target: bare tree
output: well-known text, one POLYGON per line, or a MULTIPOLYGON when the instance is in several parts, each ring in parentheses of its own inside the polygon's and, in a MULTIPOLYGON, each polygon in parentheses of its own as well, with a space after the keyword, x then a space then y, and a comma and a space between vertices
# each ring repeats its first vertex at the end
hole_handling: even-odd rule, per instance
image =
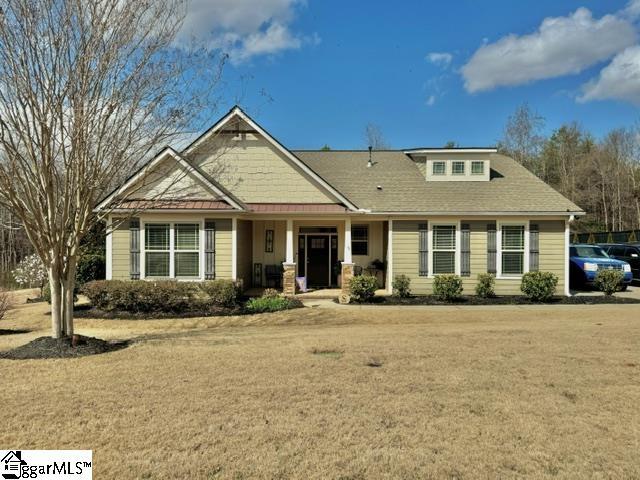
POLYGON ((208 121, 216 101, 215 88, 224 59, 194 46, 177 48, 174 41, 186 13, 186 0, 123 1, 119 0, 5 0, 0 11, 0 202, 17 216, 36 252, 47 266, 52 298, 52 335, 57 338, 73 334, 73 303, 76 267, 81 239, 91 227, 110 213, 107 207, 97 214, 92 211, 96 203, 118 180, 133 170, 160 146, 208 121))
POLYGON ((383 134, 381 128, 377 125, 370 123, 365 126, 365 140, 368 147, 370 146, 375 150, 386 150, 390 148, 388 143, 386 142, 383 134))
POLYGON ((513 115, 509 116, 504 132, 503 138, 499 143, 499 149, 504 153, 510 156, 534 173, 544 179, 547 173, 540 169, 540 164, 537 160, 543 146, 544 138, 541 133, 544 123, 544 118, 536 113, 525 103, 518 107, 513 115))

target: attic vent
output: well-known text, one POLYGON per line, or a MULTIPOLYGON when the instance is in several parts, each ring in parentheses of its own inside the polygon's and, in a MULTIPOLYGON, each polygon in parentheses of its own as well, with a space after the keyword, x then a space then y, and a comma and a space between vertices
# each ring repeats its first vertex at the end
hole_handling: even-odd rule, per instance
POLYGON ((377 190, 383 190, 383 187, 381 185, 377 185, 377 190))

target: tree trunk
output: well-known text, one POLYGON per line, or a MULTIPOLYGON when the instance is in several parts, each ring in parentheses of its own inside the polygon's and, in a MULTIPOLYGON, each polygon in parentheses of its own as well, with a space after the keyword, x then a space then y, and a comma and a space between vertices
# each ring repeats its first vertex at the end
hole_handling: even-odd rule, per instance
POLYGON ((64 321, 62 313, 63 308, 62 291, 58 273, 55 268, 51 267, 49 270, 49 280, 51 299, 52 334, 53 338, 62 338, 64 334, 63 320, 64 321))
POLYGON ((75 257, 68 260, 67 277, 63 284, 63 288, 64 296, 63 294, 64 308, 63 307, 64 314, 65 332, 67 336, 72 336, 74 333, 74 297, 75 283, 76 261, 75 257))

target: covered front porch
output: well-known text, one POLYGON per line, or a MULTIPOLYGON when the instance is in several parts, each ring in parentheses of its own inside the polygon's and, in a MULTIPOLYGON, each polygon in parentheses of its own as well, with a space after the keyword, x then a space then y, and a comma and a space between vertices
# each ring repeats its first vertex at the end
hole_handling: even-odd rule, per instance
POLYGON ((236 231, 237 259, 237 278, 242 279, 246 292, 255 294, 265 288, 281 289, 287 295, 331 289, 339 291, 354 274, 366 273, 376 277, 380 288, 385 288, 388 230, 388 222, 354 219, 350 217, 334 218, 258 218, 238 219, 236 231))

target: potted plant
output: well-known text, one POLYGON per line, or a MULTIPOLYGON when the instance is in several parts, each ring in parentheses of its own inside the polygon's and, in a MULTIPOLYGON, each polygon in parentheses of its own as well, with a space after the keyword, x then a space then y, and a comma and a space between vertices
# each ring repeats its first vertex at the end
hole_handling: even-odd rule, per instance
POLYGON ((337 260, 333 265, 332 270, 333 276, 337 279, 337 283, 338 287, 342 286, 341 276, 342 268, 342 260, 337 260))

